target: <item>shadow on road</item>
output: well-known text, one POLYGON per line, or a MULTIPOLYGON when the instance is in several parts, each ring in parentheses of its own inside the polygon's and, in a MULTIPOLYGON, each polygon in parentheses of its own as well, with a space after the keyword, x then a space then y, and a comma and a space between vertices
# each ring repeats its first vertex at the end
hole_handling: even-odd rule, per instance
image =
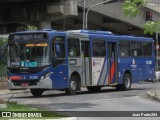
MULTIPOLYGON (((137 91, 138 90, 139 91, 143 90, 142 91, 149 89, 147 88, 133 88, 129 91, 117 91, 117 90, 113 88, 114 89, 102 89, 102 90, 97 92, 83 91, 78 92, 76 96, 87 95, 93 95, 91 94, 95 95, 101 93, 101 94, 106 93, 115 93, 119 94, 120 93, 124 93, 128 92, 137 91)), ((40 97, 35 97, 33 96, 29 93, 28 93, 24 95, 18 96, 13 97, 16 98, 44 98, 55 97, 59 97, 70 96, 64 93, 66 92, 60 92, 54 93, 54 90, 52 94, 52 90, 51 90, 49 91, 44 92, 44 94, 40 97)))

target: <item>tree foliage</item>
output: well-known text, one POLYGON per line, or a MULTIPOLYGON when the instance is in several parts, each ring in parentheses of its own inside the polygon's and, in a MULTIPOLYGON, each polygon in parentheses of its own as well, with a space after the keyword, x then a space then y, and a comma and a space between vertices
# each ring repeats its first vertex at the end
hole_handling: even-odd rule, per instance
POLYGON ((160 33, 160 21, 155 21, 157 22, 151 21, 147 21, 143 26, 144 30, 144 34, 150 33, 149 34, 153 35, 154 32, 160 33))
POLYGON ((136 15, 140 13, 139 7, 140 8, 142 4, 143 6, 144 1, 145 0, 128 0, 124 1, 124 3, 123 8, 125 16, 129 16, 128 15, 131 17, 136 17, 136 15))
POLYGON ((8 41, 9 40, 5 37, 2 37, 1 35, 0 40, 0 46, 1 46, 5 45, 8 41))
POLYGON ((38 27, 34 26, 27 25, 26 31, 27 30, 37 30, 37 28, 38 27))
MULTIPOLYGON (((140 9, 145 2, 147 2, 147 0, 125 0, 124 5, 123 3, 123 7, 124 15, 126 16, 130 16, 132 19, 132 17, 136 17, 137 14, 140 14, 140 9)), ((143 25, 144 33, 145 34, 149 33, 149 34, 153 35, 154 32, 156 32, 160 33, 160 21, 148 21, 143 25)))

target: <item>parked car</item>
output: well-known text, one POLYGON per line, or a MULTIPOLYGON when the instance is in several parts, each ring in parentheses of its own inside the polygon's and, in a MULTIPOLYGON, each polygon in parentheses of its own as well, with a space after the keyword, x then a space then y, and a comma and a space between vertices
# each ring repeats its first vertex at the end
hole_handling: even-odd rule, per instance
POLYGON ((155 77, 156 81, 160 81, 160 67, 156 69, 155 73, 155 77))
POLYGON ((157 66, 159 67, 155 69, 155 79, 156 81, 160 81, 160 66, 157 66))

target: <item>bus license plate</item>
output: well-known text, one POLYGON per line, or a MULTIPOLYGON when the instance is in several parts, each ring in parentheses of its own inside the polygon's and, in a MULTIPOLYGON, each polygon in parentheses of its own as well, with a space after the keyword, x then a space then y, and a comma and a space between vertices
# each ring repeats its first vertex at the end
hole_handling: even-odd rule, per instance
POLYGON ((23 87, 27 87, 28 85, 28 83, 26 82, 22 82, 21 85, 23 87))

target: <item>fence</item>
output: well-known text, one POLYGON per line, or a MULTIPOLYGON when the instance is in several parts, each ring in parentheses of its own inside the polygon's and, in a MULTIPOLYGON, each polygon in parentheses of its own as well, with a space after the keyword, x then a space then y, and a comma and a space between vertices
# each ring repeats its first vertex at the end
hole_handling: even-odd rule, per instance
POLYGON ((7 71, 6 67, 0 67, 0 81, 2 81, 6 80, 7 72, 7 71))
POLYGON ((0 89, 6 89, 7 87, 7 76, 6 78, 7 74, 7 70, 6 67, 0 67, 0 89))

